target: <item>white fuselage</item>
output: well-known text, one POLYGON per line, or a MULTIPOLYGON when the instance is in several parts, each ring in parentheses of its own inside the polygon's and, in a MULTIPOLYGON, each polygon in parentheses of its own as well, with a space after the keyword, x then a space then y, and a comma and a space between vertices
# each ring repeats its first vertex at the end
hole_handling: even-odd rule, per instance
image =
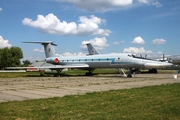
POLYGON ((122 53, 118 53, 120 54, 102 54, 98 55, 82 56, 58 57, 52 57, 46 58, 46 62, 57 65, 76 65, 85 64, 89 66, 88 68, 94 69, 97 68, 164 68, 173 64, 169 63, 163 62, 151 60, 139 58, 134 57, 132 54, 122 53))

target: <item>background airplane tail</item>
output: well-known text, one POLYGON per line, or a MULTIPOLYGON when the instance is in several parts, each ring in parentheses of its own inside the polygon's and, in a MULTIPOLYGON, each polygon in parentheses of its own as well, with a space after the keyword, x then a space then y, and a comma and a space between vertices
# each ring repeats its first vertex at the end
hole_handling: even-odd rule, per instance
POLYGON ((94 47, 91 43, 88 43, 86 44, 88 49, 89 55, 93 55, 100 54, 94 47))
POLYGON ((22 42, 25 43, 31 43, 40 44, 44 46, 44 49, 46 58, 53 57, 59 57, 59 54, 57 54, 53 46, 58 46, 51 41, 46 41, 48 42, 22 42))

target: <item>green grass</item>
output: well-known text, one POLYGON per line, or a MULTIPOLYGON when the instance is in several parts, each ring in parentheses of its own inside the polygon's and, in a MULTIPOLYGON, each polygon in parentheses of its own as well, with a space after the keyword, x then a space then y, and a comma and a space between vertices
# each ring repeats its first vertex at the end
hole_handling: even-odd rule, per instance
MULTIPOLYGON (((23 77, 40 77, 40 72, 38 71, 36 72, 0 72, 0 78, 8 78, 23 77)), ((84 74, 88 71, 86 70, 82 70, 74 69, 76 70, 71 70, 63 72, 61 72, 61 75, 64 76, 79 76, 86 75, 84 74)), ((96 69, 93 73, 94 75, 101 74, 116 74, 117 72, 117 70, 115 69, 96 69)), ((46 76, 50 77, 48 76, 54 76, 52 75, 58 72, 54 71, 52 72, 46 72, 45 74, 45 78, 46 76)))
MULTIPOLYGON (((10 78, 25 77, 40 77, 40 72, 0 72, 0 78, 10 78)), ((61 72, 61 76, 84 76, 87 71, 88 70, 82 70, 74 69, 76 70, 71 70, 63 72, 61 72)), ((115 69, 97 69, 93 71, 94 76, 95 75, 102 74, 118 74, 117 70, 115 69)), ((58 72, 54 71, 52 72, 47 72, 45 73, 45 77, 54 76, 52 75, 58 72)))
MULTIPOLYGON (((96 69, 93 71, 93 75, 104 74, 119 74, 117 70, 118 69, 96 69)), ((85 75, 85 73, 89 71, 85 70, 82 70, 76 69, 75 70, 71 70, 64 72, 62 72, 62 76, 63 74, 66 75, 85 75)))
MULTIPOLYGON (((11 78, 26 77, 40 77, 40 72, 21 72, 23 73, 17 72, 0 72, 0 78, 11 78)), ((63 72, 61 72, 61 76, 84 76, 87 71, 88 70, 84 70, 74 69, 76 70, 71 70, 63 72)), ((93 71, 93 75, 109 74, 119 74, 117 69, 96 69, 93 71)), ((173 74, 177 73, 177 70, 158 70, 158 73, 166 74, 167 73, 171 73, 169 74, 175 73, 173 74)), ((54 73, 58 73, 54 71, 55 72, 47 72, 45 73, 45 77, 50 77, 50 76, 52 77, 54 73)), ((144 71, 142 69, 142 72, 146 72, 148 70, 144 71)), ((126 75, 128 71, 126 69, 126 75)))
POLYGON ((0 72, 0 78, 12 78, 25 77, 39 77, 40 75, 40 73, 38 72, 0 72))
POLYGON ((106 119, 115 120, 174 120, 180 120, 180 83, 164 85, 159 86, 155 86, 139 88, 119 90, 113 91, 102 92, 88 93, 84 95, 80 95, 66 96, 61 98, 55 97, 57 98, 44 99, 23 101, 21 102, 15 101, 17 102, 0 103, 0 120, 16 120, 14 119, 21 120, 27 119, 36 120, 53 120, 63 119, 82 120, 86 119, 97 120, 95 119, 102 120, 106 119))

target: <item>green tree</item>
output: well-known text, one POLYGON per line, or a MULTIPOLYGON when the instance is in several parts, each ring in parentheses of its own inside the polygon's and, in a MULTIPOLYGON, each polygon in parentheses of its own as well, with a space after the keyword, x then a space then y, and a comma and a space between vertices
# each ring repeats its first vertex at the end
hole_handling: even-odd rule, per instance
POLYGON ((11 56, 9 48, 5 47, 7 48, 3 48, 2 50, 1 57, 1 69, 3 69, 8 66, 12 66, 10 64, 12 63, 10 62, 11 56))
POLYGON ((23 54, 20 48, 18 47, 10 47, 12 48, 4 47, 6 48, 1 48, 0 51, 0 69, 4 69, 6 67, 15 67, 20 66, 20 59, 23 58, 23 54))
POLYGON ((4 49, 0 48, 0 69, 1 69, 3 65, 2 62, 2 56, 3 50, 4 49))
POLYGON ((12 47, 10 48, 10 52, 11 56, 10 54, 11 57, 10 62, 11 60, 11 64, 10 65, 14 67, 16 67, 20 65, 21 64, 20 59, 23 58, 23 54, 20 48, 18 47, 12 47))
POLYGON ((22 66, 28 66, 32 63, 28 60, 24 60, 23 63, 24 65, 22 66))

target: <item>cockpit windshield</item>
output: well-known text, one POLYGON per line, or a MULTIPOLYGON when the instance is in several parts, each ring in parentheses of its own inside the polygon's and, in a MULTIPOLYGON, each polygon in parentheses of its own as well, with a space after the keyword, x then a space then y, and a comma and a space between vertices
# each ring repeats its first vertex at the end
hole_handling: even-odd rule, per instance
POLYGON ((134 54, 128 54, 129 57, 134 57, 132 58, 138 57, 134 54))
POLYGON ((154 59, 148 59, 146 54, 144 57, 140 54, 140 56, 139 56, 135 54, 128 54, 128 58, 129 57, 140 59, 152 60, 154 59))

